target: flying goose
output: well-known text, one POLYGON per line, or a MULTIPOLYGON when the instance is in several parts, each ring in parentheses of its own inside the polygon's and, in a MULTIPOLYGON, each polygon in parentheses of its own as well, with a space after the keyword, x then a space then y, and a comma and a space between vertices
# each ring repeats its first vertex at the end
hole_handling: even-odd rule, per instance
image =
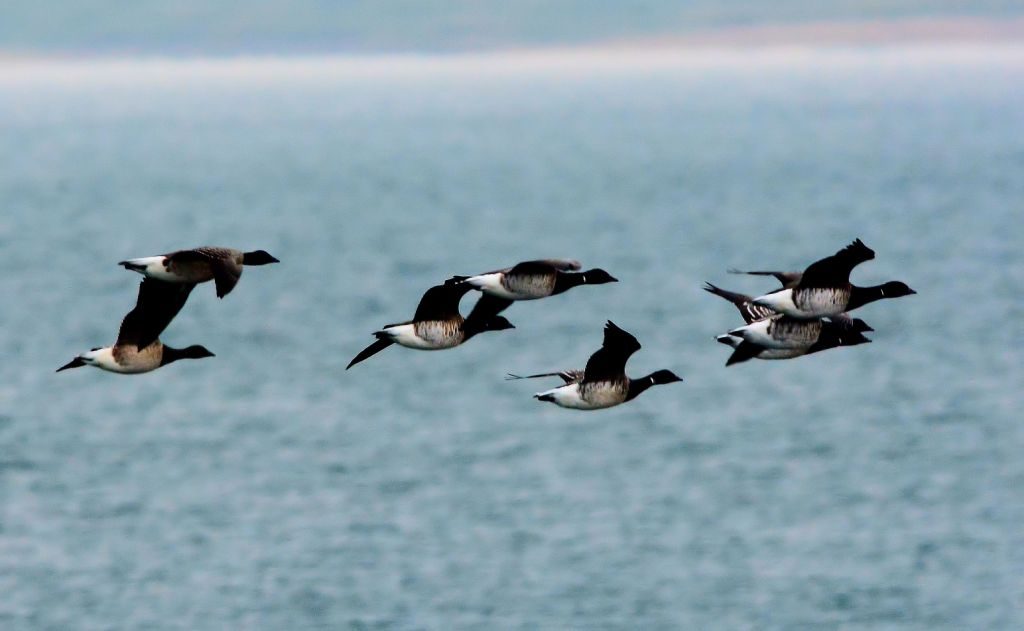
POLYGON ((618 281, 603 269, 596 268, 580 272, 581 266, 579 261, 568 259, 548 259, 521 262, 511 267, 473 276, 454 276, 445 283, 454 284, 465 283, 485 294, 501 300, 507 305, 514 301, 539 299, 559 294, 579 285, 595 285, 618 281))
POLYGON ((852 269, 859 264, 874 258, 875 253, 857 238, 853 243, 839 251, 834 255, 815 262, 804 271, 800 280, 794 287, 757 297, 753 300, 754 304, 768 307, 795 318, 806 319, 837 315, 879 299, 900 297, 917 293, 901 282, 893 281, 873 287, 857 287, 850 284, 849 277, 852 269))
POLYGON ((798 319, 779 314, 747 324, 729 331, 729 335, 734 336, 766 348, 775 349, 794 349, 805 348, 815 343, 830 331, 849 331, 859 333, 874 331, 871 327, 861 319, 844 316, 831 316, 828 320, 820 319, 798 319))
POLYGON ((248 252, 222 247, 204 246, 162 255, 124 260, 117 263, 129 270, 138 272, 147 277, 170 283, 186 283, 197 284, 214 279, 217 297, 222 298, 232 290, 241 276, 244 265, 264 265, 280 261, 263 250, 248 252))
POLYGON ((346 370, 393 344, 419 350, 440 350, 458 346, 480 332, 503 330, 515 328, 508 320, 497 314, 507 306, 504 302, 485 295, 480 298, 468 316, 463 318, 458 310, 461 298, 473 288, 467 284, 445 284, 434 286, 427 290, 421 299, 412 320, 385 326, 373 335, 378 339, 362 351, 347 365, 346 370))
POLYGON ((605 324, 603 345, 589 359, 582 375, 577 371, 566 371, 521 377, 558 376, 564 380, 566 385, 533 395, 540 401, 552 402, 562 407, 583 410, 591 410, 607 408, 632 400, 651 386, 683 381, 669 370, 659 370, 641 378, 631 379, 624 374, 625 365, 629 357, 641 346, 634 336, 609 321, 605 324))
POLYGON ((161 343, 157 338, 183 306, 193 285, 187 284, 174 285, 146 278, 140 284, 136 306, 125 316, 121 324, 116 342, 111 346, 94 348, 78 356, 57 371, 89 365, 116 373, 131 374, 148 372, 179 359, 195 359, 215 356, 203 346, 195 345, 182 349, 172 348, 161 343))
POLYGON ((841 346, 851 346, 872 342, 858 330, 839 323, 824 321, 822 330, 813 343, 785 348, 771 348, 729 335, 719 335, 716 340, 735 349, 733 353, 726 362, 726 367, 755 358, 769 360, 789 359, 841 346))

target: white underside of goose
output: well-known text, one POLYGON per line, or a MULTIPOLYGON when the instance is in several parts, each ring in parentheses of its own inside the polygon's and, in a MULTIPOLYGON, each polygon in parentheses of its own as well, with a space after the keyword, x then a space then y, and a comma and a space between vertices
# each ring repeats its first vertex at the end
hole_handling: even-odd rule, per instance
POLYGON ((423 338, 418 334, 414 323, 409 323, 385 328, 381 330, 388 334, 393 342, 407 348, 422 350, 438 350, 450 348, 457 345, 460 340, 452 339, 445 340, 445 339, 432 340, 423 338))
POLYGON ((754 298, 752 302, 756 305, 764 306, 793 317, 800 317, 804 314, 798 308, 793 301, 792 294, 792 289, 787 289, 754 298))
POLYGON ((551 401, 561 407, 573 409, 586 410, 602 409, 614 406, 622 402, 621 400, 612 400, 598 397, 596 400, 585 400, 581 395, 579 383, 573 383, 535 394, 535 398, 550 397, 551 401))
POLYGON ((801 300, 810 310, 802 309, 795 304, 793 297, 794 289, 787 289, 755 298, 752 303, 769 307, 786 315, 800 319, 811 319, 838 315, 844 312, 846 307, 846 299, 842 298, 843 292, 836 289, 823 288, 819 289, 812 288, 802 290, 801 300))
POLYGON ((771 317, 729 331, 729 335, 737 336, 748 342, 770 349, 788 349, 807 348, 811 343, 806 340, 799 339, 775 338, 769 331, 769 327, 774 321, 771 317))
MULTIPOLYGON (((791 348, 785 349, 767 348, 763 348, 756 356, 757 359, 772 360, 790 359, 806 354, 806 348, 791 348)), ((723 335, 716 338, 718 341, 726 343, 734 349, 740 346, 741 339, 727 335, 723 335)))
POLYGON ((128 269, 139 272, 145 276, 166 282, 184 282, 183 278, 168 271, 164 265, 166 257, 162 256, 155 256, 151 257, 145 257, 126 260, 124 263, 128 269))
POLYGON ((83 353, 79 357, 88 365, 112 372, 126 374, 134 373, 139 371, 130 369, 117 363, 114 357, 112 347, 105 347, 83 353))
POLYGON ((500 272, 469 277, 464 281, 482 292, 492 296, 508 300, 518 300, 531 299, 533 297, 511 292, 502 284, 503 273, 500 272))

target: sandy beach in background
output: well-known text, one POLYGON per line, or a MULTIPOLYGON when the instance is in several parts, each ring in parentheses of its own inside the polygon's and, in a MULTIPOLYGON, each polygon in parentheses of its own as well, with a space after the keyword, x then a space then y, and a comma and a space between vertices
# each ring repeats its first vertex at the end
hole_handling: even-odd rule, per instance
POLYGON ((173 83, 185 80, 230 79, 258 83, 269 81, 315 81, 334 76, 380 79, 475 75, 514 75, 523 73, 608 72, 681 67, 740 67, 803 64, 861 64, 968 63, 1001 59, 1015 64, 1024 60, 1024 17, 1001 19, 963 17, 851 22, 838 21, 783 25, 752 25, 681 34, 677 36, 610 41, 568 46, 534 46, 495 50, 471 50, 455 53, 347 53, 258 55, 175 56, 149 53, 36 55, 0 51, 0 83, 173 83))
POLYGON ((618 41, 611 44, 624 48, 651 47, 661 48, 718 47, 766 47, 800 45, 821 46, 844 46, 949 43, 1024 43, 1024 16, 1003 19, 972 17, 942 17, 893 20, 843 21, 810 22, 801 24, 767 24, 725 27, 665 37, 618 41))

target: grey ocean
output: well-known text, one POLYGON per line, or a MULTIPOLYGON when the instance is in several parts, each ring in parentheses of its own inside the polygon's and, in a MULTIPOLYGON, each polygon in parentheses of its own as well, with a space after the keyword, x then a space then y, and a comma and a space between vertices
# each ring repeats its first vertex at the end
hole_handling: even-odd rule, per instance
POLYGON ((133 63, 0 66, 0 349, 0 628, 19 629, 1017 629, 1024 627, 1024 324, 1024 54, 1019 50, 884 50, 685 58, 663 63, 596 58, 558 64, 480 59, 270 61, 133 63), (773 283, 725 274, 728 267, 797 269, 858 237, 878 253, 853 273, 859 285, 902 279, 920 294, 863 307, 875 343, 786 362, 753 361, 725 369, 729 350, 712 339, 741 321, 731 305, 700 290, 704 280, 753 295, 773 283), (74 354, 113 341, 121 318, 134 304, 139 279, 115 262, 201 244, 267 249, 283 263, 247 270, 235 291, 222 301, 203 284, 162 337, 172 345, 204 344, 218 356, 128 378, 88 368, 54 374, 74 354), (422 291, 445 278, 552 255, 606 268, 622 281, 508 309, 516 330, 486 334, 455 350, 427 354, 394 347, 346 372, 344 367, 382 324, 410 318, 422 291), (611 318, 644 344, 627 367, 635 375, 666 367, 686 378, 613 410, 582 414, 532 400, 545 382, 505 382, 504 373, 582 367, 611 318))

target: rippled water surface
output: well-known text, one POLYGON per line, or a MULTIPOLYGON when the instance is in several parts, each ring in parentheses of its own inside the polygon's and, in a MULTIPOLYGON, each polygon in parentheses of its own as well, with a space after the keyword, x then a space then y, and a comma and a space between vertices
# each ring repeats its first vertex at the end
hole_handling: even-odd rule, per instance
POLYGON ((909 61, 888 52, 761 64, 688 64, 556 72, 312 73, 251 73, 244 80, 184 71, 165 81, 138 70, 80 80, 0 78, 0 247, 3 326, 0 333, 0 626, 6 629, 223 628, 1004 629, 1024 627, 1024 429, 1021 421, 1024 329, 1024 61, 1019 55, 909 61), (859 285, 902 279, 920 294, 863 307, 875 343, 795 360, 723 366, 729 351, 712 338, 740 322, 731 305, 700 290, 704 281, 755 294, 772 283, 724 273, 729 266, 797 269, 856 238, 876 249, 877 258, 854 271, 859 285), (541 256, 569 256, 608 270, 622 281, 508 309, 516 330, 485 334, 456 350, 430 354, 392 348, 346 372, 344 367, 380 325, 410 317, 423 290, 455 273, 478 272, 541 256), (74 354, 110 342, 135 299, 139 278, 115 266, 118 260, 208 243, 269 250, 282 264, 249 270, 223 302, 201 285, 162 338, 171 345, 205 344, 218 356, 128 378, 88 368, 54 374, 74 354), (686 378, 615 409, 585 415, 531 400, 547 383, 503 382, 504 373, 582 367, 610 317, 644 344, 627 367, 635 375, 666 367, 686 378))

